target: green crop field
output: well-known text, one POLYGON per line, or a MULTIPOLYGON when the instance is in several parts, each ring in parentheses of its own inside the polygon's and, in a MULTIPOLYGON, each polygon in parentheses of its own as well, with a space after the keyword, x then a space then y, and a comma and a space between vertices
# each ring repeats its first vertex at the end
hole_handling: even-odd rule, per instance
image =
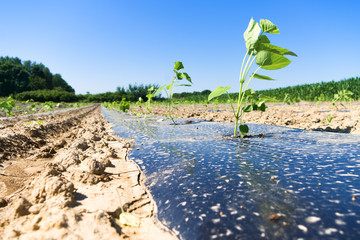
MULTIPOLYGON (((335 95, 343 91, 349 92, 353 93, 347 98, 350 100, 360 100, 360 77, 355 77, 353 78, 346 79, 339 81, 334 81, 300 85, 266 90, 256 91, 257 94, 266 96, 273 101, 280 102, 294 102, 302 100, 305 101, 332 101, 336 100, 335 95)), ((189 102, 206 103, 210 90, 205 90, 201 92, 191 92, 175 93, 173 97, 175 99, 179 102, 189 102)), ((223 103, 228 101, 228 96, 222 96, 210 102, 219 102, 223 103)), ((238 95, 237 93, 231 93, 230 95, 234 102, 237 99, 238 95)), ((343 99, 337 99, 340 100, 345 100, 343 99)))

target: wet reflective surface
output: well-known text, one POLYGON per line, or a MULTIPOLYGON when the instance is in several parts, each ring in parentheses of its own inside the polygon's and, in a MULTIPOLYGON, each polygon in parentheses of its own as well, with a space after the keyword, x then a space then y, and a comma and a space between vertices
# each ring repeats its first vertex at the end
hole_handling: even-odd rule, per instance
POLYGON ((129 157, 133 159, 139 164, 147 178, 146 183, 158 205, 158 218, 168 227, 177 231, 181 239, 340 239, 358 239, 360 235, 360 137, 347 134, 314 132, 281 127, 249 124, 250 131, 256 134, 265 133, 264 139, 258 137, 243 139, 223 138, 233 133, 233 123, 202 122, 197 120, 189 124, 171 125, 169 121, 160 121, 156 119, 144 119, 103 109, 105 117, 115 125, 114 130, 121 137, 135 137, 136 144, 129 157))

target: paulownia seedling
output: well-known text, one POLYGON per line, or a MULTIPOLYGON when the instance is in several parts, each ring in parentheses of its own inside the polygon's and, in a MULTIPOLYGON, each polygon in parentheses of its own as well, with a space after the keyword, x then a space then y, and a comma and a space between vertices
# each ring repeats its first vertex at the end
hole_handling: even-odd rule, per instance
MULTIPOLYGON (((259 102, 246 105, 253 95, 254 91, 248 88, 250 81, 254 78, 265 80, 275 80, 270 77, 258 74, 257 73, 259 69, 272 70, 282 69, 291 63, 291 61, 283 55, 297 56, 296 54, 284 48, 270 44, 270 41, 266 34, 279 34, 279 29, 271 21, 264 19, 260 19, 260 26, 255 20, 251 19, 247 28, 244 34, 246 48, 246 52, 242 62, 239 79, 240 87, 237 103, 237 107, 236 112, 231 103, 231 105, 236 120, 235 123, 234 136, 237 136, 237 129, 239 124, 240 136, 243 137, 248 133, 249 129, 247 125, 243 123, 243 113, 253 111, 251 110, 265 111, 266 106, 264 101, 260 100, 259 102), (250 69, 254 61, 258 66, 254 72, 250 76, 249 73, 250 69)), ((208 97, 209 102, 212 99, 227 93, 230 88, 229 86, 225 87, 217 87, 208 97)))
POLYGON ((191 86, 192 82, 191 78, 188 74, 184 72, 180 72, 181 69, 184 69, 182 62, 176 61, 173 69, 174 75, 169 85, 164 85, 157 89, 153 95, 153 97, 155 97, 159 95, 164 89, 166 93, 168 98, 168 114, 172 122, 176 125, 175 121, 171 115, 171 111, 172 99, 175 88, 181 86, 191 86), (184 80, 185 79, 190 83, 180 84, 179 85, 180 80, 184 80))

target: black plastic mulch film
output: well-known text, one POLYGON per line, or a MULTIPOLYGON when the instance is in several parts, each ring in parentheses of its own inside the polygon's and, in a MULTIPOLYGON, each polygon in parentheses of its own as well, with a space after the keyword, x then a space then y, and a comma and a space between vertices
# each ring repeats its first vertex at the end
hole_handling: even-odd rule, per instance
POLYGON ((146 177, 146 185, 151 192, 158 206, 158 219, 176 232, 181 239, 336 239, 358 239, 360 235, 360 136, 336 133, 327 133, 272 126, 249 124, 250 133, 254 133, 255 137, 242 139, 227 138, 233 131, 234 124, 202 121, 196 120, 188 125, 184 123, 185 119, 175 119, 181 124, 174 126, 168 121, 154 116, 145 118, 103 109, 104 116, 114 125, 114 132, 122 138, 135 137, 135 145, 129 156, 140 166, 146 177))

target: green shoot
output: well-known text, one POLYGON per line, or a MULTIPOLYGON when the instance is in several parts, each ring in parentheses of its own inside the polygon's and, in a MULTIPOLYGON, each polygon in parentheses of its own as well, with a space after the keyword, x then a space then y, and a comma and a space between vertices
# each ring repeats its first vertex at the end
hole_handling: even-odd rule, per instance
POLYGON ((126 101, 126 98, 121 98, 123 99, 119 102, 113 101, 115 102, 109 103, 111 102, 103 102, 102 105, 107 108, 113 110, 113 109, 121 111, 126 112, 129 110, 130 106, 130 101, 126 101))
POLYGON ((169 85, 164 85, 157 89, 153 96, 154 97, 158 96, 164 89, 166 93, 168 98, 168 113, 170 118, 172 122, 176 125, 175 121, 171 115, 171 111, 172 99, 175 88, 181 86, 191 86, 192 82, 191 78, 188 74, 184 72, 180 72, 180 70, 184 68, 182 62, 177 61, 176 63, 175 61, 174 70, 173 68, 174 75, 169 85), (178 84, 180 80, 182 80, 185 79, 190 83, 184 84, 178 84))
POLYGON ((332 100, 332 105, 336 107, 336 102, 340 102, 340 106, 341 104, 345 109, 345 105, 341 102, 343 101, 348 102, 353 100, 352 96, 354 93, 348 90, 339 90, 335 95, 334 93, 333 102, 332 100))
POLYGON ((326 120, 328 123, 332 123, 331 122, 333 119, 333 115, 331 115, 327 117, 326 120))
POLYGON ((6 111, 4 112, 9 116, 13 116, 13 111, 12 111, 16 103, 16 102, 10 95, 7 100, 3 101, 0 101, 0 110, 6 111))
POLYGON ((148 92, 146 96, 147 97, 146 106, 146 107, 149 112, 150 115, 152 112, 151 102, 154 96, 152 93, 153 93, 155 89, 153 85, 151 88, 147 89, 147 93, 148 92))
MULTIPOLYGON (((249 129, 247 125, 243 123, 243 116, 245 112, 249 112, 253 110, 261 111, 265 111, 266 106, 264 100, 260 99, 260 101, 254 104, 246 105, 250 99, 254 97, 254 91, 248 88, 250 81, 254 78, 265 80, 275 80, 267 76, 257 74, 258 70, 262 69, 269 70, 275 70, 283 68, 290 64, 292 62, 287 58, 283 56, 286 55, 297 56, 296 54, 284 48, 270 44, 270 41, 267 36, 262 34, 279 34, 279 29, 271 21, 263 19, 260 20, 260 25, 255 21, 252 18, 249 23, 248 27, 244 33, 244 36, 246 48, 246 52, 242 62, 239 79, 240 85, 237 102, 237 106, 236 111, 233 107, 231 102, 230 102, 233 109, 234 116, 236 120, 235 123, 234 136, 237 136, 237 129, 239 124, 240 136, 243 137, 248 133, 249 129), (258 66, 254 72, 249 75, 250 68, 255 61, 258 66)), ((227 93, 230 88, 229 86, 225 87, 219 87, 209 94, 208 98, 209 102, 212 99, 227 93)))

